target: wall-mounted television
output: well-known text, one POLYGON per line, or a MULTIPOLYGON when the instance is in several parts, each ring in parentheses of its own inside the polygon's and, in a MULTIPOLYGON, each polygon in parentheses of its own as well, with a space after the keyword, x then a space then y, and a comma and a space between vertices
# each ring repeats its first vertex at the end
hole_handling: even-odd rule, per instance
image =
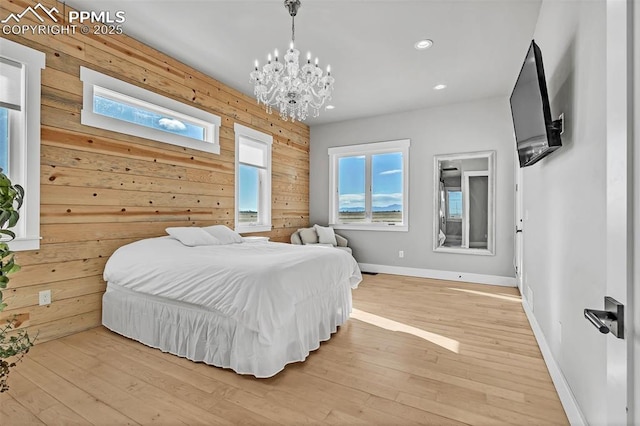
POLYGON ((510 99, 511 108, 520 167, 531 166, 557 149, 562 145, 560 134, 562 124, 561 120, 552 120, 551 112, 544 71, 541 51, 538 45, 532 40, 512 93, 510 99))

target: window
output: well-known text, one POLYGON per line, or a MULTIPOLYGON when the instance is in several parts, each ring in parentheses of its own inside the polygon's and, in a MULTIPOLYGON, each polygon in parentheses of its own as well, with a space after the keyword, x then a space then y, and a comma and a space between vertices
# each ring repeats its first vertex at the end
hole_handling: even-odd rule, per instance
POLYGON ((81 66, 81 79, 83 83, 83 107, 81 117, 82 124, 145 138, 212 153, 219 154, 219 128, 221 121, 220 117, 194 107, 105 75, 81 66))
POLYGON ((8 172, 9 170, 8 164, 9 146, 9 114, 10 110, 6 107, 0 107, 0 167, 3 171, 8 172))
POLYGON ((393 141, 329 148, 330 164, 330 208, 329 216, 331 225, 339 229, 355 229, 408 231, 408 161, 410 140, 393 141))
POLYGON ((11 250, 17 251, 38 249, 40 240, 40 121, 41 71, 45 66, 45 53, 5 39, 0 39, 0 166, 13 183, 22 185, 25 190, 25 198, 20 213, 21 219, 13 230, 17 237, 9 243, 11 250))
POLYGON ((447 209, 447 220, 462 220, 462 192, 460 188, 454 188, 452 189, 447 189, 447 199, 446 203, 447 209))
POLYGON ((273 139, 271 135, 266 134, 236 123, 234 126, 236 147, 236 177, 235 228, 238 233, 271 231, 271 148, 273 139))

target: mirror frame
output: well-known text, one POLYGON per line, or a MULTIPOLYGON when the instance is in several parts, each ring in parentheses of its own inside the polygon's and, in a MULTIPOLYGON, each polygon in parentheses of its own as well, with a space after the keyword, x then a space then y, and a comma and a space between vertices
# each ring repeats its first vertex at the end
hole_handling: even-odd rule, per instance
POLYGON ((490 151, 483 151, 453 154, 434 155, 433 194, 433 251, 435 252, 495 256, 495 226, 496 220, 495 216, 496 210, 495 204, 496 180, 495 178, 496 150, 490 151), (439 183, 440 173, 439 163, 444 160, 455 160, 476 159, 478 158, 487 158, 488 164, 487 168, 488 176, 488 225, 487 248, 443 247, 439 245, 439 237, 440 226, 439 222, 440 202, 440 187, 439 183))

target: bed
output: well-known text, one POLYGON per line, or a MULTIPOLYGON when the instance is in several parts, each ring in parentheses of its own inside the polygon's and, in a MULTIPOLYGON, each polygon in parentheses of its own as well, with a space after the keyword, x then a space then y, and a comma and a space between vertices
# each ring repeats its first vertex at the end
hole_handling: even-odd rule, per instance
POLYGON ((356 288, 362 278, 356 260, 346 252, 326 247, 312 247, 270 242, 243 242, 206 244, 190 246, 171 236, 140 240, 119 248, 108 260, 104 273, 107 289, 103 297, 103 325, 114 332, 169 353, 260 378, 271 377, 283 369, 286 364, 303 360, 344 323, 348 320, 352 305, 351 290, 356 288))

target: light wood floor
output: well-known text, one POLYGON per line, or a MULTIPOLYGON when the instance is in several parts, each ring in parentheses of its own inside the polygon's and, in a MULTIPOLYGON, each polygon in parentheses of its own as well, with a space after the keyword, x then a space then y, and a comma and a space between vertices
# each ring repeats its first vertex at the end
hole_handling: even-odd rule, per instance
POLYGON ((303 363, 291 364, 272 379, 257 379, 165 354, 100 328, 37 345, 10 375, 10 391, 0 395, 0 425, 40 424, 299 424, 316 423, 339 424, 567 424, 567 420, 524 313, 516 289, 385 275, 368 276, 354 293, 354 313, 352 319, 303 363))

